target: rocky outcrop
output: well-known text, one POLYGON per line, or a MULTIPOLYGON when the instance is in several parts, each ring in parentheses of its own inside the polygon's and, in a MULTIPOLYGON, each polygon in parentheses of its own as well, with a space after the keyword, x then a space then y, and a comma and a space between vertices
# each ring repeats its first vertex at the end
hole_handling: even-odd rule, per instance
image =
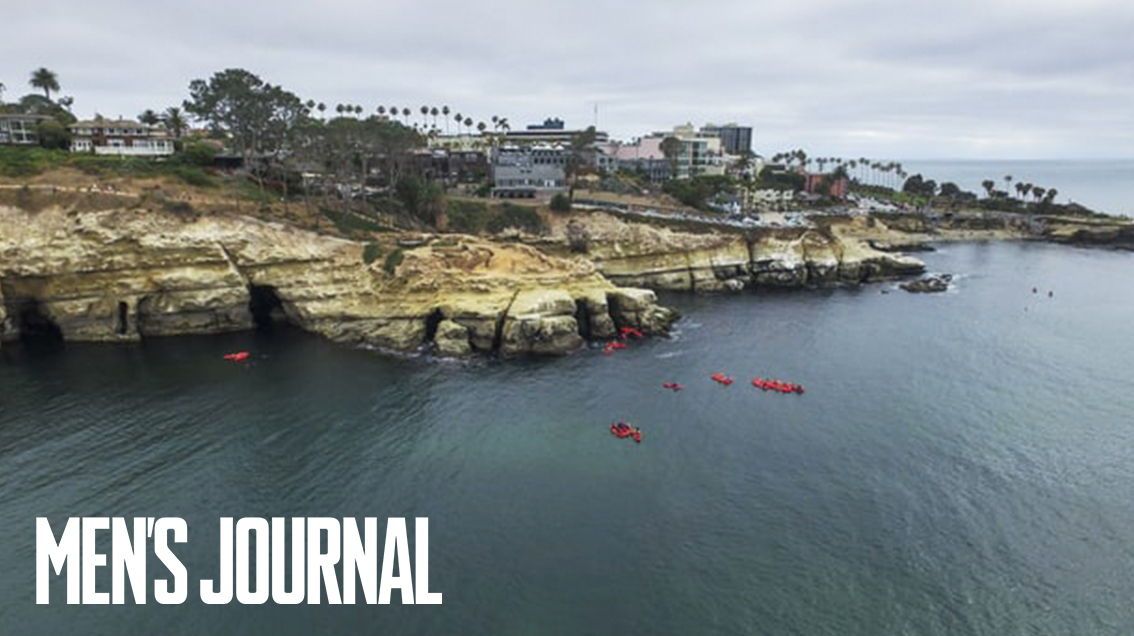
POLYGON ((887 280, 922 273, 925 265, 915 258, 874 249, 867 240, 852 236, 843 236, 829 228, 769 228, 747 232, 709 232, 695 233, 622 220, 599 212, 582 219, 572 219, 567 223, 586 224, 590 240, 587 253, 602 273, 616 283, 650 289, 719 292, 765 287, 796 288, 887 280))
POLYGON ((1134 250, 1134 223, 1117 218, 1108 220, 1093 219, 1045 218, 1042 238, 1052 242, 1088 247, 1107 247, 1119 249, 1134 250))
MULTIPOLYGON (((430 346, 443 356, 498 351, 505 355, 565 353, 580 347, 584 338, 610 338, 615 332, 608 295, 637 292, 617 288, 584 259, 556 259, 524 245, 502 245, 464 236, 392 236, 387 242, 368 246, 365 260, 363 244, 240 216, 206 216, 189 220, 158 211, 116 209, 88 212, 49 209, 34 213, 0 206, 0 332, 5 340, 47 330, 67 340, 128 341, 157 336, 218 333, 284 322, 340 342, 398 351, 414 351, 430 346)), ((666 311, 644 307, 624 320, 624 324, 664 334, 666 311)))
POLYGON ((523 354, 561 354, 570 352, 582 346, 583 342, 575 315, 576 307, 574 299, 562 290, 530 290, 518 293, 504 319, 499 350, 505 357, 523 354))
POLYGON ((671 323, 678 317, 673 310, 658 305, 655 293, 651 290, 628 288, 621 288, 608 293, 610 315, 617 327, 634 327, 647 334, 658 334, 665 333, 671 323))
POLYGON ((445 357, 462 357, 472 354, 469 329, 451 320, 443 320, 439 323, 434 339, 436 354, 445 357))
POLYGON ((914 281, 907 282, 900 285, 903 290, 913 293, 940 293, 948 290, 952 277, 950 274, 937 275, 927 276, 914 281))

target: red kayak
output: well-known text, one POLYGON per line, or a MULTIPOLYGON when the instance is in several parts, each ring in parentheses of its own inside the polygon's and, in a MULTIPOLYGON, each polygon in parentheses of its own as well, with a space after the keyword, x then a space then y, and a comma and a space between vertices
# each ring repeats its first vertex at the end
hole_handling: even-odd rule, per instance
POLYGON ((631 426, 622 421, 610 424, 611 434, 620 439, 632 438, 636 443, 641 443, 643 434, 640 429, 631 426))
POLYGON ((619 350, 626 349, 627 345, 621 342, 614 341, 616 342, 610 342, 605 345, 602 352, 606 355, 610 355, 619 350))
POLYGON ((234 352, 236 353, 224 354, 223 359, 234 362, 241 362, 245 361, 250 358, 250 353, 246 351, 234 352))
POLYGON ((682 390, 684 386, 678 383, 674 382, 664 382, 662 385, 663 388, 671 390, 675 392, 682 390))
POLYGON ((713 374, 710 378, 714 381, 725 386, 731 385, 735 381, 730 377, 724 374, 719 372, 713 374))
POLYGON ((757 377, 752 380, 752 385, 755 387, 765 391, 773 391, 785 394, 793 393, 802 395, 805 391, 802 385, 793 383, 770 379, 766 379, 757 377))
POLYGON ((644 338, 643 332, 636 328, 632 327, 623 327, 619 329, 620 337, 624 339, 628 337, 632 337, 636 339, 644 338))

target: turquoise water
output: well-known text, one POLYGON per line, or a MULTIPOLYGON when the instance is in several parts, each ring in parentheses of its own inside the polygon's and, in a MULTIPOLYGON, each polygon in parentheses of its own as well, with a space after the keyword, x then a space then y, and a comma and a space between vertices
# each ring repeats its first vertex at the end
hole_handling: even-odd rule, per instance
POLYGON ((720 634, 1128 634, 1134 632, 1134 370, 1134 254, 1027 244, 968 244, 925 255, 932 269, 959 275, 955 291, 916 296, 885 287, 728 297, 667 297, 686 314, 674 339, 650 341, 608 358, 593 350, 559 360, 463 365, 389 359, 292 333, 155 340, 140 346, 70 345, 56 352, 7 347, 0 354, 0 572, 0 625, 4 633, 105 633, 720 634), (34 516, 102 515, 186 516, 192 539, 182 554, 194 579, 215 573, 215 520, 222 515, 430 516, 432 587, 444 594, 444 606, 205 606, 83 607, 34 605, 34 516), (765 395, 747 384, 757 374, 806 384, 805 396, 765 395), (646 431, 641 446, 611 437, 606 425, 624 417, 646 431), (247 368, 224 363, 219 355, 241 347, 257 353, 247 368), (734 374, 738 383, 726 389, 708 380, 715 370, 734 374), (674 395, 658 385, 680 380, 688 389, 674 395))
POLYGON ((998 160, 986 161, 964 160, 902 160, 903 167, 910 174, 920 173, 941 183, 952 180, 962 188, 983 195, 982 182, 987 179, 995 180, 998 189, 1006 189, 1015 196, 1015 190, 1011 187, 1017 182, 1029 182, 1049 189, 1053 187, 1059 191, 1057 202, 1077 202, 1100 212, 1134 216, 1134 160, 998 160), (1007 175, 1013 176, 1012 184, 1006 186, 1002 178, 1007 175))

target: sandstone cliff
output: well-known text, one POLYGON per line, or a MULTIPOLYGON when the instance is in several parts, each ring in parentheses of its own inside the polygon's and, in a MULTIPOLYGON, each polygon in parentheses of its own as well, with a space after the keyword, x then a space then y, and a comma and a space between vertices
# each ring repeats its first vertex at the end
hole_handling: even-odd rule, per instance
POLYGON ((604 275, 616 283, 665 290, 720 291, 764 287, 806 287, 830 284, 877 281, 923 272, 925 265, 915 258, 881 251, 869 246, 869 234, 842 233, 842 228, 770 228, 741 232, 694 232, 629 221, 599 212, 568 220, 559 219, 554 231, 565 238, 569 221, 582 226, 589 237, 588 255, 604 275))
POLYGON ((140 209, 66 210, 55 207, 35 212, 0 205, 0 341, 35 332, 55 332, 66 340, 129 341, 153 336, 212 333, 247 329, 272 322, 286 322, 336 341, 399 351, 435 346, 441 354, 462 355, 473 352, 499 352, 503 354, 561 354, 581 346, 585 338, 610 338, 619 326, 632 326, 650 333, 663 333, 675 315, 658 305, 651 291, 617 288, 584 259, 554 258, 524 245, 503 245, 463 236, 424 236, 399 248, 396 237, 368 245, 241 216, 220 214, 187 219, 162 211, 140 209))

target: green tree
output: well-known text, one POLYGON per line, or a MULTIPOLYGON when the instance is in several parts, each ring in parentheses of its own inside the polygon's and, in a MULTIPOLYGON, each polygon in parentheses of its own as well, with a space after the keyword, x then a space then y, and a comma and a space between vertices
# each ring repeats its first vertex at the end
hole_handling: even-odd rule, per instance
POLYGON ((147 109, 138 115, 138 121, 151 126, 155 126, 159 124, 161 120, 160 116, 152 109, 147 109))
POLYGON ((190 83, 190 99, 183 104, 186 111, 207 124, 213 131, 227 136, 263 189, 262 172, 251 165, 254 157, 270 165, 278 160, 285 151, 291 138, 290 133, 307 114, 306 108, 297 96, 277 86, 266 83, 254 74, 242 69, 228 69, 215 73, 209 80, 197 79, 190 83))
POLYGON ((572 206, 570 198, 562 193, 557 193, 550 199, 549 207, 553 212, 565 213, 571 210, 572 206))
POLYGON ((217 148, 211 143, 206 141, 196 140, 186 142, 183 147, 180 156, 182 160, 197 166, 207 167, 211 166, 217 153, 217 148))
POLYGON ((54 72, 44 67, 40 67, 31 73, 29 81, 29 85, 38 89, 43 90, 45 98, 50 100, 52 91, 60 91, 60 86, 57 74, 54 72))
POLYGON ((68 148, 70 144, 71 136, 68 130, 61 123, 54 119, 49 119, 39 122, 36 126, 36 133, 40 144, 43 148, 64 150, 68 148))
POLYGON ((681 152, 682 144, 678 138, 671 136, 667 136, 662 141, 660 145, 660 149, 663 155, 670 164, 670 178, 676 178, 677 170, 678 158, 681 152))
POLYGON ((182 109, 175 106, 173 106, 166 109, 162 116, 162 121, 164 125, 170 133, 175 139, 179 139, 185 132, 187 126, 182 109))

